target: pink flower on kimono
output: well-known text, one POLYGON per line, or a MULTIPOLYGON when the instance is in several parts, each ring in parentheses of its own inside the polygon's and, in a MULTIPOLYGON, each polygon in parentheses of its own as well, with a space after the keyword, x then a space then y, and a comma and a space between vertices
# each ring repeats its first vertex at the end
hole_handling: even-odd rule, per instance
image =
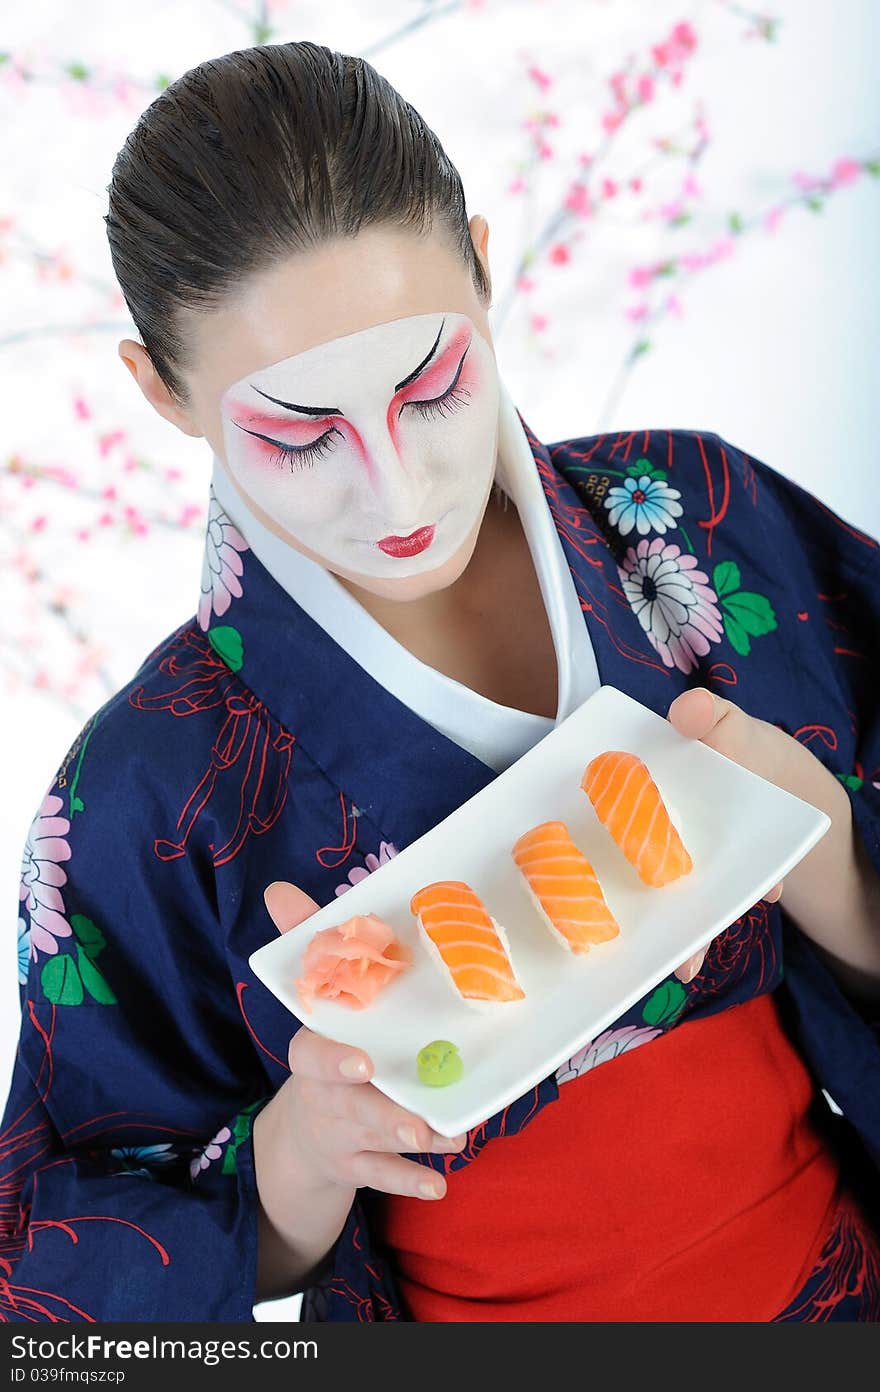
POLYGON ((347 881, 337 886, 335 892, 336 896, 343 894, 397 854, 397 848, 391 843, 384 841, 380 843, 378 854, 370 853, 364 857, 365 867, 356 866, 349 872, 347 881))
POLYGON ((682 553, 680 547, 659 537, 649 542, 646 538, 627 551, 623 564, 618 568, 625 594, 648 638, 666 665, 687 673, 723 634, 723 622, 716 603, 717 595, 709 585, 707 575, 699 570, 697 556, 682 553))
POLYGON ((20 895, 29 915, 30 954, 34 959, 38 950, 52 955, 58 952, 57 938, 71 936, 71 927, 66 917, 61 888, 68 880, 60 862, 70 860, 71 852, 65 837, 70 828, 68 818, 57 815, 64 803, 58 795, 47 794, 29 830, 22 861, 20 895))
POLYGON ((222 1154, 222 1148, 231 1138, 232 1133, 228 1126, 224 1126, 216 1134, 204 1149, 191 1160, 190 1165, 191 1178, 195 1179, 201 1171, 207 1168, 211 1162, 219 1159, 222 1154))
POLYGON ((226 613, 234 597, 239 597, 243 594, 240 578, 244 570, 240 554, 250 548, 218 502, 212 487, 206 531, 198 619, 201 630, 207 631, 212 615, 220 617, 226 613))
POLYGON ((662 1033, 661 1029, 645 1026, 632 1025, 614 1029, 609 1029, 579 1050, 556 1070, 556 1082, 560 1084, 573 1080, 597 1066, 652 1040, 662 1033))

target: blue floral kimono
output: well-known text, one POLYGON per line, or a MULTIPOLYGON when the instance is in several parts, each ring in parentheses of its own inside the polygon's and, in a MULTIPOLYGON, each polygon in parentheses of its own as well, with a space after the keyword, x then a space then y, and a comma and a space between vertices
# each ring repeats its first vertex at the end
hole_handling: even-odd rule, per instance
MULTIPOLYGON (((295 882, 323 905, 437 823, 496 776, 479 759, 434 729, 376 682, 275 583, 215 502, 209 520, 199 610, 150 653, 130 681, 85 723, 38 808, 25 847, 19 913, 22 1028, 0 1148, 0 1310, 11 1321, 250 1320, 255 1296, 257 1212, 251 1133, 253 1115, 287 1078, 287 1047, 298 1023, 249 971, 248 956, 276 932, 263 903, 263 888, 278 877, 295 882)), ((541 444, 523 422, 577 589, 602 679, 664 716, 677 693, 704 684, 801 741, 842 781, 874 866, 880 862, 880 546, 801 488, 716 435, 686 430, 639 431, 541 444)), ((846 1116, 840 1136, 874 1181, 880 1160, 880 1026, 869 1009, 849 1000, 786 914, 782 904, 759 902, 715 939, 700 975, 686 986, 671 975, 568 1064, 471 1133, 462 1154, 416 1157, 439 1168, 463 1168, 528 1124, 589 1066, 613 1067, 616 1054, 760 993, 779 990, 805 1059, 846 1116)), ((405 1319, 390 1260, 380 1252, 359 1194, 319 1284, 304 1293, 304 1320, 405 1319)), ((865 1281, 843 1261, 852 1318, 864 1318, 865 1281)), ((808 1289, 787 1318, 827 1319, 808 1289)))

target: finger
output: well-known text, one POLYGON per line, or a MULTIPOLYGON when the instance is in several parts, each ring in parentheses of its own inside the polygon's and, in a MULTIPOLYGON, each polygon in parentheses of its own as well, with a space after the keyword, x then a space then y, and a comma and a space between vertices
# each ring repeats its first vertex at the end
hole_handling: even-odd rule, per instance
POLYGON ((784 881, 780 881, 766 894, 763 897, 767 902, 772 903, 777 902, 781 897, 784 885, 784 881))
POLYGON ((292 1074, 297 1077, 305 1077, 328 1083, 365 1083, 372 1075, 372 1060, 364 1051, 317 1034, 302 1025, 291 1040, 288 1052, 288 1063, 292 1074))
POLYGON ((708 688, 698 687, 679 694, 671 703, 667 712, 667 717, 676 729, 685 736, 696 739, 703 738, 714 726, 721 717, 721 698, 717 698, 708 688))
POLYGON ((324 1094, 320 1099, 320 1105, 333 1117, 346 1119, 377 1139, 377 1145, 361 1147, 410 1153, 448 1153, 461 1150, 467 1139, 467 1132, 451 1138, 435 1131, 424 1119, 393 1102, 373 1085, 355 1089, 340 1087, 335 1088, 324 1085, 324 1094))
POLYGON ((383 1192, 431 1200, 445 1197, 447 1186, 444 1176, 424 1165, 395 1156, 366 1151, 357 1153, 352 1160, 350 1168, 353 1181, 358 1187, 366 1186, 383 1192))
POLYGON ((308 918, 320 907, 317 902, 290 882, 274 881, 264 890, 264 903, 275 925, 281 933, 285 933, 308 918))
POLYGON ((337 1182, 375 1188, 388 1192, 421 1197, 441 1197, 445 1192, 445 1180, 429 1167, 406 1159, 380 1143, 381 1139, 346 1119, 311 1115, 300 1120, 311 1148, 317 1153, 326 1174, 337 1182), (430 1192, 423 1191, 421 1185, 428 1185, 430 1192))
POLYGON ((691 956, 673 973, 682 983, 687 984, 699 974, 706 956, 707 949, 703 948, 691 956))

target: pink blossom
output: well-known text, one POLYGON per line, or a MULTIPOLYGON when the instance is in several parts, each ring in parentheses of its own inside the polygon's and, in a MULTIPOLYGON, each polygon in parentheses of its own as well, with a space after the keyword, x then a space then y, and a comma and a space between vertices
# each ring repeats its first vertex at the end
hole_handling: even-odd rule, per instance
POLYGON ((810 192, 822 186, 822 180, 813 175, 800 171, 792 174, 792 181, 804 192, 810 192))
POLYGON ((771 233, 775 231, 781 219, 786 211, 784 207, 778 206, 773 208, 765 215, 763 223, 765 230, 771 233))
POLYGON ((642 103, 647 103, 651 101, 655 94, 655 84, 654 79, 651 75, 646 73, 639 77, 637 84, 637 93, 642 103))
POLYGON ((39 532, 44 530, 47 523, 47 519, 46 515, 38 515, 33 520, 31 524, 31 530, 35 532, 39 532))
POLYGON ((687 21, 682 21, 677 24, 673 30, 672 37, 676 44, 686 52, 691 52, 697 47, 697 35, 691 24, 687 21))
POLYGON ((602 193, 605 198, 613 198, 617 193, 618 189, 615 181, 607 177, 602 180, 602 193))
POLYGON ((619 127, 626 113, 619 111, 612 111, 604 113, 601 120, 602 127, 607 133, 611 133, 619 127))
POLYGON ((562 265, 568 263, 571 258, 570 248, 563 243, 557 243, 549 249, 548 258, 553 264, 562 265))
POLYGON ((542 160, 547 160, 553 158, 553 150, 551 146, 544 141, 540 141, 537 145, 537 153, 542 160))
POLYGON ((854 182, 861 175, 861 164, 851 159, 844 157, 837 160, 831 172, 830 181, 832 187, 843 187, 854 182))
POLYGON ((82 542, 87 542, 90 538, 90 532, 86 529, 79 529, 76 533, 77 539, 82 542))
POLYGON ((649 305, 644 300, 637 305, 626 308, 626 317, 632 321, 639 321, 645 318, 649 312, 649 305))
POLYGON ((628 280, 629 285, 634 288, 643 288, 652 282, 654 275, 654 270, 650 267, 635 267, 630 270, 628 280))
POLYGON ((527 184, 525 180, 522 176, 517 176, 508 186, 508 192, 515 194, 525 191, 527 184))
POLYGON ((542 333, 547 327, 549 321, 545 315, 535 313, 530 316, 530 323, 533 330, 537 333, 542 333))
POLYGON ((667 310, 679 318, 683 317, 683 308, 679 296, 672 294, 667 297, 665 302, 667 310))
POLYGON ((117 491, 115 487, 111 485, 109 485, 102 490, 101 496, 106 499, 111 500, 115 500, 117 497, 117 491))
POLYGON ((530 293, 534 288, 536 283, 534 279, 526 274, 521 274, 518 278, 516 283, 519 290, 524 293, 530 293))
POLYGON ((699 196, 701 189, 692 173, 689 173, 684 180, 681 189, 682 196, 699 196))
POLYGON ((632 191, 637 193, 642 191, 643 183, 642 179, 638 177, 635 177, 629 180, 629 186, 632 191))
POLYGON ((574 181, 570 186, 564 200, 564 206, 579 216, 590 216, 592 212, 592 207, 588 190, 585 184, 580 181, 574 181))
POLYGON ((583 167, 589 167, 593 162, 593 155, 583 152, 578 155, 578 163, 583 167))
POLYGON ((104 457, 119 443, 126 438, 126 431, 119 429, 103 434, 99 437, 98 443, 100 454, 104 457))
POLYGON ((89 419, 92 413, 88 404, 82 396, 77 396, 74 400, 74 413, 78 419, 89 419))
POLYGON ((552 85, 552 78, 542 70, 535 65, 527 68, 527 74, 540 90, 545 91, 552 85))

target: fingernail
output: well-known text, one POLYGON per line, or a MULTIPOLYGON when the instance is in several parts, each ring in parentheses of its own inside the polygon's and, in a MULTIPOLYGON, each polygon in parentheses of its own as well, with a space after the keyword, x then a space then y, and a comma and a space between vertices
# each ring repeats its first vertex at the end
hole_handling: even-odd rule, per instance
POLYGON ((365 1077, 367 1072, 366 1064, 362 1058, 353 1055, 344 1057, 339 1064, 339 1070, 345 1077, 352 1078, 365 1077))
POLYGON ((431 1149, 435 1152, 446 1153, 459 1150, 466 1140, 466 1134, 456 1138, 450 1138, 435 1132, 432 1137, 431 1149))
POLYGON ((427 1198, 440 1198, 440 1193, 436 1184, 430 1181, 421 1181, 418 1186, 419 1192, 427 1198))
POLYGON ((413 1126, 409 1124, 402 1124, 397 1129, 397 1136, 408 1151, 416 1151, 418 1144, 417 1136, 413 1126))
POLYGON ((698 973, 702 965, 703 955, 699 953, 689 958, 685 965, 685 970, 681 978, 680 978, 684 984, 690 983, 698 973))

